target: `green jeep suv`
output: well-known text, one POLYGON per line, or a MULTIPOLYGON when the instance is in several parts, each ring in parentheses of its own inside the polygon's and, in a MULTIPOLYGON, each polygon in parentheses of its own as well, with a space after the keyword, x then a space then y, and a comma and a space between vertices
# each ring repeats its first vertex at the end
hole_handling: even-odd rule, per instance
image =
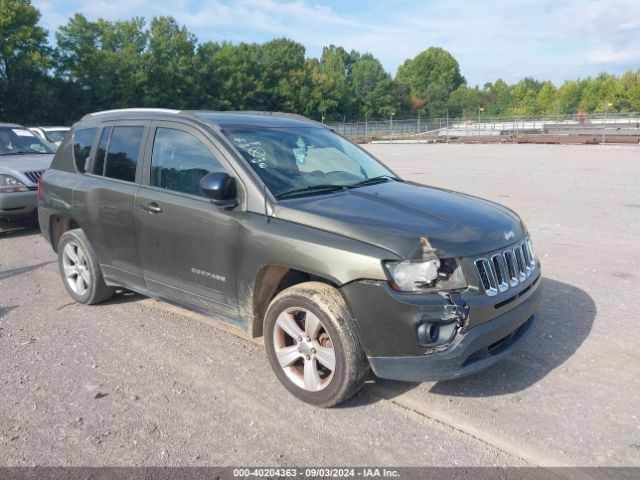
POLYGON ((42 232, 58 254, 61 278, 70 295, 79 303, 92 304, 107 300, 119 286, 219 317, 255 338, 263 335, 267 356, 280 382, 299 399, 320 406, 333 406, 359 391, 370 368, 377 377, 415 382, 460 377, 490 366, 519 345, 533 326, 541 292, 540 266, 524 223, 512 210, 482 199, 406 181, 363 150, 321 124, 296 115, 259 112, 223 112, 129 109, 90 113, 72 127, 41 180, 39 219, 42 232))

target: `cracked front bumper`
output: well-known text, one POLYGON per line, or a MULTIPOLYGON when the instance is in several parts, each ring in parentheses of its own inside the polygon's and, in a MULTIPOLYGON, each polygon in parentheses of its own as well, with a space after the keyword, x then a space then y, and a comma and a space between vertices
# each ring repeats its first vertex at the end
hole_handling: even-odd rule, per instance
MULTIPOLYGON (((356 282, 342 287, 343 293, 353 313, 360 338, 374 373, 381 378, 415 382, 456 378, 477 372, 499 361, 520 345, 531 331, 536 320, 535 313, 542 294, 541 277, 536 277, 526 288, 526 293, 507 307, 488 309, 486 304, 477 305, 474 312, 474 296, 468 296, 465 300, 470 308, 470 318, 474 318, 474 326, 458 333, 449 344, 442 348, 432 349, 421 347, 418 343, 416 333, 418 325, 426 321, 436 321, 440 319, 447 300, 437 295, 406 295, 393 291, 384 283, 356 282), (479 311, 484 318, 478 318, 479 311)), ((478 298, 478 302, 485 302, 487 298, 478 298)))

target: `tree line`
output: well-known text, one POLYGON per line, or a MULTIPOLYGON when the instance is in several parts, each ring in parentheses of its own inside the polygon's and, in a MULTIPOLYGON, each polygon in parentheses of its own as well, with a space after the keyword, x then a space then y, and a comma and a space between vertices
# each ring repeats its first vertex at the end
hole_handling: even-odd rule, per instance
POLYGON ((373 55, 330 45, 324 48, 320 58, 307 57, 304 46, 284 37, 263 43, 199 42, 195 35, 171 17, 154 17, 150 21, 137 17, 122 21, 90 20, 77 13, 55 32, 55 45, 49 45, 47 31, 40 26, 40 12, 27 0, 0 0, 0 120, 31 124, 68 124, 93 111, 136 106, 187 109, 288 111, 327 121, 372 119, 390 116, 475 117, 481 110, 486 115, 556 115, 581 112, 640 112, 640 69, 617 76, 604 73, 598 76, 566 81, 557 88, 552 82, 527 78, 511 85, 500 79, 481 87, 468 85, 455 58, 443 48, 431 47, 403 63, 393 78, 373 55))

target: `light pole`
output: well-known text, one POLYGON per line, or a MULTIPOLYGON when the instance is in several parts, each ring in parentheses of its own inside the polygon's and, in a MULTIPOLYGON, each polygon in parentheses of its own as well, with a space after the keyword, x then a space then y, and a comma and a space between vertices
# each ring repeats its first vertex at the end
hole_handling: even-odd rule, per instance
POLYGON ((602 143, 605 144, 606 142, 606 128, 608 113, 608 108, 613 106, 614 105, 610 102, 605 102, 605 116, 603 126, 602 143))
POLYGON ((365 143, 368 143, 368 115, 366 111, 365 112, 365 143))
POLYGON ((480 131, 480 125, 481 117, 480 119, 481 114, 484 110, 484 108, 483 107, 479 107, 478 114, 478 135, 480 134, 479 129, 480 131))
POLYGON ((395 114, 395 112, 391 112, 390 115, 390 135, 391 143, 393 143, 393 118, 395 114))
POLYGON ((446 142, 448 145, 449 137, 449 112, 447 107, 446 112, 446 142))
POLYGON ((324 114, 322 114, 321 119, 321 123, 324 124, 325 118, 324 114))

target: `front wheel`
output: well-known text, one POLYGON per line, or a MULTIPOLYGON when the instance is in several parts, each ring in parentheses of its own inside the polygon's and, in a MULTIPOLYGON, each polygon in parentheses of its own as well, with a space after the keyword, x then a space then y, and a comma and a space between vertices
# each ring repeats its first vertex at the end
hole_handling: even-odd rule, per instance
POLYGON ((341 295, 334 287, 318 282, 308 282, 288 288, 276 296, 269 306, 265 317, 264 338, 268 358, 279 380, 294 395, 305 402, 322 407, 331 407, 345 400, 354 394, 362 387, 368 368, 368 363, 358 338, 353 319, 341 295))

